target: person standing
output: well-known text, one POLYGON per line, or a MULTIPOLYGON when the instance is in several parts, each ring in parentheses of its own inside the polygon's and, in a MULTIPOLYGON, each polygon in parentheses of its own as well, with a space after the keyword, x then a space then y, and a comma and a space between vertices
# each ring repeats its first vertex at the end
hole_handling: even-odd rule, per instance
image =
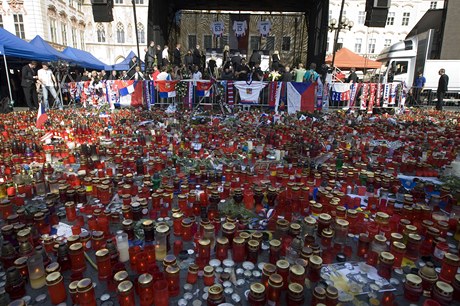
POLYGON ((439 77, 437 92, 437 98, 436 109, 442 111, 443 105, 443 101, 445 94, 448 90, 448 86, 449 78, 445 73, 445 69, 443 68, 439 70, 440 79, 439 77))
POLYGON ((295 82, 303 82, 303 78, 306 72, 306 69, 305 69, 303 64, 301 63, 299 63, 298 66, 298 68, 294 70, 295 78, 295 82))
POLYGON ((357 83, 358 81, 358 77, 356 73, 356 69, 355 68, 351 68, 350 70, 350 74, 347 78, 347 82, 350 83, 357 83))
POLYGON ((130 79, 134 76, 135 72, 135 67, 138 65, 137 58, 136 56, 133 56, 129 63, 129 68, 128 75, 130 79))
POLYGON ((39 82, 41 83, 42 87, 43 103, 44 101, 45 110, 49 110, 48 93, 52 95, 55 102, 55 106, 58 106, 62 111, 62 105, 58 97, 55 87, 57 83, 56 79, 54 75, 50 69, 49 71, 49 67, 47 63, 42 63, 42 68, 38 70, 37 74, 39 82))
POLYGON ((163 50, 162 53, 162 66, 167 67, 169 64, 169 49, 167 45, 165 45, 163 50))
POLYGON ((197 44, 193 52, 193 64, 197 66, 198 66, 199 71, 201 68, 201 52, 199 44, 198 46, 197 44))
POLYGON ((193 57, 192 52, 190 49, 185 56, 184 59, 185 68, 190 72, 192 71, 193 65, 193 57))
POLYGON ((272 71, 278 71, 279 67, 280 58, 279 56, 279 52, 277 49, 272 56, 272 65, 271 67, 272 71))
POLYGON ((161 46, 159 45, 157 45, 156 53, 155 57, 156 59, 156 63, 159 69, 161 70, 162 66, 162 53, 161 46))
POLYGON ((181 46, 180 44, 177 44, 175 49, 173 53, 173 65, 177 67, 181 67, 182 65, 181 54, 180 50, 181 46))
POLYGON ((29 110, 38 110, 38 97, 36 89, 36 82, 38 78, 34 69, 35 69, 37 65, 37 61, 33 61, 26 65, 22 67, 22 76, 21 85, 23 89, 25 97, 29 110))
POLYGON ((417 78, 414 81, 413 87, 413 91, 412 92, 415 103, 417 103, 417 104, 421 102, 420 100, 421 92, 423 91, 425 83, 426 83, 426 79, 423 75, 422 71, 419 71, 418 74, 417 78))
POLYGON ((318 78, 319 78, 319 74, 315 71, 316 69, 316 65, 315 63, 311 63, 310 68, 304 75, 303 80, 305 82, 313 82, 311 83, 317 82, 318 78))
POLYGON ((145 64, 146 64, 148 68, 152 68, 155 60, 156 53, 155 49, 155 45, 154 41, 151 41, 147 49, 146 54, 146 60, 145 64))
POLYGON ((140 66, 136 66, 135 69, 134 80, 139 81, 141 81, 145 79, 143 73, 141 71, 140 66))

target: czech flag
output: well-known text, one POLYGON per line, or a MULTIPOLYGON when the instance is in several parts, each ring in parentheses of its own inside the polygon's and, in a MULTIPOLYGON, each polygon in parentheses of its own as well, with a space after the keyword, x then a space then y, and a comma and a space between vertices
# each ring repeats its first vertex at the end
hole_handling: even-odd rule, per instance
POLYGON ((160 98, 169 98, 176 97, 176 92, 175 87, 178 82, 179 81, 159 80, 161 81, 156 81, 157 85, 158 85, 159 95, 160 98))
POLYGON ((209 97, 211 92, 211 90, 213 83, 212 81, 197 81, 196 84, 196 92, 197 96, 202 97, 209 97))
POLYGON ((37 116, 36 125, 37 128, 40 129, 43 127, 45 122, 47 121, 48 117, 46 113, 45 109, 42 105, 42 103, 40 103, 37 116))
POLYGON ((288 82, 287 85, 287 97, 288 113, 293 114, 299 111, 313 112, 315 108, 316 96, 316 89, 317 83, 307 82, 288 82))

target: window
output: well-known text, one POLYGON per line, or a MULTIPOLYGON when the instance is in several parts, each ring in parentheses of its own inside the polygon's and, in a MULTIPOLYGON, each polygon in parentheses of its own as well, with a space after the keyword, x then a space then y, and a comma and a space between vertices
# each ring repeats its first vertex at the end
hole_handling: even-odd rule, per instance
POLYGON ((391 39, 385 39, 384 43, 384 47, 389 47, 391 44, 391 39))
POLYGON ((138 23, 137 25, 137 29, 138 33, 139 44, 144 44, 145 42, 145 29, 142 23, 138 23))
POLYGON ((115 4, 123 4, 123 0, 115 0, 115 4))
POLYGON ((354 52, 357 53, 361 53, 362 47, 362 38, 357 38, 355 39, 355 43, 354 52))
POLYGON ((358 16, 358 24, 360 25, 364 25, 365 21, 366 13, 365 11, 359 11, 358 16))
POLYGON ((203 46, 204 50, 209 49, 207 48, 212 48, 212 35, 204 35, 203 38, 203 46))
POLYGON ((77 7, 78 11, 81 11, 82 7, 82 1, 84 0, 77 0, 77 7))
POLYGON ((260 48, 260 37, 258 36, 250 36, 250 41, 249 48, 250 50, 248 51, 259 50, 260 48))
POLYGON ((197 44, 197 40, 196 35, 188 35, 188 48, 189 50, 193 50, 196 46, 197 44))
POLYGON ((117 25, 117 43, 125 43, 125 36, 124 27, 122 23, 120 21, 117 25))
POLYGON ((333 13, 332 10, 329 10, 329 22, 332 18, 333 13))
POLYGON ((228 36, 226 35, 224 35, 218 38, 218 47, 220 48, 224 48, 225 45, 228 45, 228 36))
POLYGON ((106 40, 105 34, 105 30, 103 24, 99 23, 97 25, 97 41, 100 42, 105 42, 106 40))
POLYGON ((372 53, 376 53, 375 52, 376 39, 372 38, 370 40, 369 38, 368 53, 374 54, 372 53))
POLYGON ((135 4, 144 4, 144 0, 135 0, 135 4))
POLYGON ((404 12, 403 15, 402 22, 402 26, 408 26, 409 24, 410 12, 404 12))
POLYGON ((62 43, 63 45, 67 46, 67 28, 66 30, 67 25, 65 23, 61 23, 61 29, 62 43))
POLYGON ((74 0, 69 0, 69 6, 73 8, 74 6, 74 0))
POLYGON ((396 12, 389 12, 388 15, 386 25, 394 25, 395 13, 396 12))
POLYGON ((80 30, 80 47, 83 51, 85 48, 85 43, 84 34, 85 36, 84 32, 85 34, 84 30, 80 30))
POLYGON ((3 28, 3 19, 1 14, 0 17, 0 28, 3 28))
POLYGON ((329 52, 330 46, 330 39, 331 38, 327 37, 326 52, 329 52))
POLYGON ((25 33, 24 26, 23 15, 21 14, 13 14, 14 25, 15 27, 15 35, 23 39, 25 38, 25 33))
POLYGON ((50 19, 50 31, 51 41, 55 43, 57 43, 57 37, 56 20, 51 18, 50 19))
POLYGON ((281 50, 284 51, 290 51, 291 43, 291 37, 287 36, 286 36, 282 38, 282 43, 281 50))
POLYGON ((71 30, 72 42, 72 46, 75 48, 79 47, 77 45, 77 29, 74 27, 72 27, 71 30))
POLYGON ((392 70, 394 71, 394 75, 399 75, 407 73, 408 69, 408 61, 398 61, 396 62, 392 62, 392 70))
POLYGON ((430 5, 430 9, 436 9, 437 7, 437 2, 435 1, 431 1, 430 5))
POLYGON ((266 42, 264 50, 270 51, 274 51, 275 49, 275 36, 269 36, 266 38, 266 42))

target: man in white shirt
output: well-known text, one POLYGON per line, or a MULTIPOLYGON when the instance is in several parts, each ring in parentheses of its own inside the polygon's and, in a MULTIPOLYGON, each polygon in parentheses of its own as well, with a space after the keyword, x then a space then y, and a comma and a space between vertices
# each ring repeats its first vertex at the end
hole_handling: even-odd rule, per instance
POLYGON ((192 75, 192 79, 194 80, 193 83, 194 86, 196 86, 196 82, 197 80, 201 80, 202 78, 202 74, 199 70, 199 67, 195 65, 194 67, 194 71, 192 75))
POLYGON ((136 66, 135 70, 134 79, 134 80, 139 81, 144 80, 144 76, 142 72, 141 71, 140 66, 136 66))
POLYGON ((55 102, 55 106, 58 106, 61 111, 63 108, 62 104, 59 100, 59 98, 55 89, 57 82, 55 77, 51 70, 50 71, 48 63, 42 63, 42 69, 38 70, 37 75, 40 82, 42 86, 43 99, 45 107, 45 109, 49 109, 48 96, 49 92, 53 97, 55 102))
POLYGON ((171 76, 170 75, 167 71, 166 69, 167 69, 166 67, 162 67, 162 72, 157 75, 156 80, 158 81, 171 80, 171 76))
POLYGON ((167 45, 165 45, 163 50, 162 53, 162 66, 168 66, 169 64, 169 49, 167 45))

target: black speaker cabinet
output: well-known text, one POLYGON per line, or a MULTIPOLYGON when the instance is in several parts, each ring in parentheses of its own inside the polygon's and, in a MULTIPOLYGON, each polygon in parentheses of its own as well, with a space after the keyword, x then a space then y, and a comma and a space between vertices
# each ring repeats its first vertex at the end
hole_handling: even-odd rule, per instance
POLYGON ((94 22, 111 22, 114 20, 113 17, 113 1, 111 0, 92 0, 92 4, 93 16, 94 22))
POLYGON ((384 27, 386 26, 386 22, 388 15, 389 9, 387 8, 370 8, 372 9, 366 11, 366 13, 365 26, 372 27, 384 27))

